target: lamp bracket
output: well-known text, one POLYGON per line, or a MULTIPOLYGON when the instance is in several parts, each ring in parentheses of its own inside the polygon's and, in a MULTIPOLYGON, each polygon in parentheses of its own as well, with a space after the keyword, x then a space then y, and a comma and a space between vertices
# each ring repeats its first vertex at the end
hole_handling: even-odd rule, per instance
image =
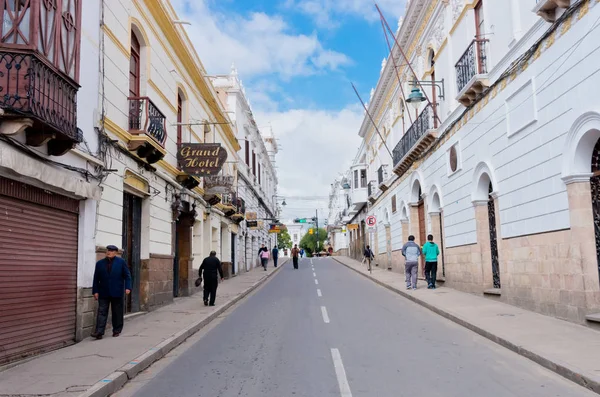
POLYGON ((434 86, 438 88, 439 90, 438 98, 443 101, 445 98, 444 79, 442 79, 438 81, 424 80, 413 80, 413 84, 416 86, 418 84, 422 86, 434 86))

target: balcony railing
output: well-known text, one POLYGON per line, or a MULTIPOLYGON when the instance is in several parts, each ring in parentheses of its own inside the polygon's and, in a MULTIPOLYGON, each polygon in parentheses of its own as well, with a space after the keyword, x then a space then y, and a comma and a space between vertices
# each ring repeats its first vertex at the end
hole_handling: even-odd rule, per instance
POLYGON ((76 142, 81 142, 82 138, 77 128, 77 111, 76 96, 78 88, 76 84, 51 67, 32 53, 10 52, 3 50, 0 54, 0 108, 17 114, 21 117, 29 117, 45 127, 38 130, 45 130, 49 127, 76 142))
POLYGON ((393 151, 393 157, 394 167, 396 167, 422 137, 426 135, 427 131, 433 128, 433 113, 431 105, 427 105, 419 115, 418 117, 398 143, 393 151))
POLYGON ((456 70, 458 91, 461 92, 474 77, 479 74, 487 74, 487 47, 488 39, 474 39, 471 43, 456 65, 456 70))
POLYGON ((149 136, 162 147, 164 147, 167 135, 166 130, 166 117, 148 97, 129 97, 129 129, 132 134, 145 134, 149 136))

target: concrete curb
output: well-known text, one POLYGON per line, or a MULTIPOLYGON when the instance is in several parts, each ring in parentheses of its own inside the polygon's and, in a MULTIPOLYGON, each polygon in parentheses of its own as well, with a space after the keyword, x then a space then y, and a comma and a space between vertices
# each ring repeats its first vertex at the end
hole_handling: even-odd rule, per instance
POLYGON ((247 296, 281 270, 281 269, 288 261, 284 259, 277 269, 258 281, 221 307, 217 309, 206 318, 195 323, 166 339, 160 343, 108 375, 77 397, 107 397, 121 389, 128 381, 132 379, 155 362, 159 360, 194 334, 207 325, 238 302, 247 296))
POLYGON ((506 339, 494 334, 455 315, 421 300, 413 295, 385 283, 368 274, 364 273, 345 263, 333 257, 335 261, 382 286, 430 310, 435 313, 452 321, 506 348, 550 370, 567 379, 596 393, 600 394, 600 382, 581 373, 574 369, 569 368, 567 364, 563 363, 547 358, 524 347, 517 345, 506 339))

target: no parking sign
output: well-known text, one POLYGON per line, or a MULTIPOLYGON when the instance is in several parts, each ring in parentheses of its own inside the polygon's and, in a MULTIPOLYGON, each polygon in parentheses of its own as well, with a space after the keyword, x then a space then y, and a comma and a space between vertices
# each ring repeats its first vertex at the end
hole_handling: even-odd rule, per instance
POLYGON ((377 221, 375 216, 373 215, 371 215, 367 217, 365 222, 368 227, 369 231, 374 231, 376 226, 377 221))

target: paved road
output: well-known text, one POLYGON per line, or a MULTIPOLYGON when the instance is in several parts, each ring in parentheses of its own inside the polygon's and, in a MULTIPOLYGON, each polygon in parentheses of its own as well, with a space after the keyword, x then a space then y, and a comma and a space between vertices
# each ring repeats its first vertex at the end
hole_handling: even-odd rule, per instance
POLYGON ((272 280, 250 297, 199 340, 161 368, 151 368, 142 387, 134 395, 138 397, 235 397, 320 397, 333 396, 396 397, 400 396, 447 397, 483 396, 490 397, 553 397, 598 396, 525 359, 375 284, 328 258, 302 260, 298 271, 289 263, 272 280))

